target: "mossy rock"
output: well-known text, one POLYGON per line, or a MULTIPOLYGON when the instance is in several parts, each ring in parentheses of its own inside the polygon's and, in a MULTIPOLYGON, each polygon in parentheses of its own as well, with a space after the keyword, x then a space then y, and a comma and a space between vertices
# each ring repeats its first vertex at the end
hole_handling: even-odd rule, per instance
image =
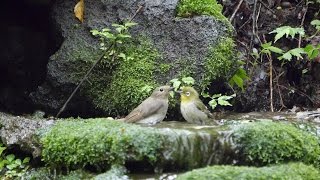
POLYGON ((306 131, 298 129, 289 123, 285 123, 266 121, 249 123, 237 126, 232 136, 233 140, 237 146, 240 159, 240 162, 244 164, 261 166, 262 165, 292 161, 301 161, 307 164, 312 164, 318 168, 320 164, 320 149, 318 137, 306 131))
POLYGON ((163 146, 163 140, 155 130, 150 128, 143 128, 136 125, 131 125, 117 121, 104 119, 95 119, 81 120, 73 119, 75 120, 62 121, 58 122, 50 131, 41 138, 41 140, 43 147, 43 160, 48 164, 52 166, 67 167, 73 167, 78 168, 87 165, 91 165, 100 166, 106 168, 111 165, 124 164, 126 160, 145 160, 152 164, 157 161, 163 146))
POLYGON ((178 176, 176 180, 196 180, 219 179, 234 179, 249 180, 253 179, 266 180, 274 179, 289 180, 295 179, 304 180, 302 179, 314 180, 319 179, 320 175, 319 171, 309 164, 309 166, 302 163, 290 163, 288 164, 278 165, 266 167, 262 167, 258 168, 257 167, 233 166, 215 166, 199 169, 194 170, 183 174, 178 176))
POLYGON ((223 133, 219 133, 219 127, 208 127, 200 129, 196 126, 190 124, 178 123, 176 125, 171 123, 162 123, 155 127, 143 127, 138 125, 125 123, 105 118, 100 118, 96 119, 78 119, 58 121, 48 132, 40 134, 40 141, 42 145, 42 159, 50 166, 58 168, 68 167, 71 169, 76 169, 87 165, 106 170, 113 165, 144 164, 149 170, 160 169, 166 169, 175 170, 199 168, 209 164, 226 163, 230 163, 234 160, 230 158, 228 153, 231 149, 228 137, 223 133))
MULTIPOLYGON (((221 6, 214 1, 197 1, 199 5, 206 7, 195 10, 192 17, 177 17, 177 9, 186 9, 193 8, 186 5, 192 1, 157 1, 133 0, 123 1, 112 0, 108 1, 95 1, 86 6, 86 22, 80 24, 78 20, 69 14, 74 4, 68 1, 58 1, 53 4, 52 10, 54 30, 63 40, 58 51, 49 58, 47 80, 30 96, 33 102, 47 110, 57 112, 77 85, 102 53, 99 49, 99 39, 91 35, 90 30, 100 30, 104 28, 112 28, 112 23, 123 24, 137 11, 133 8, 143 4, 146 8, 135 16, 134 21, 139 24, 129 29, 132 41, 123 43, 121 51, 129 58, 118 58, 112 63, 109 58, 98 64, 80 88, 80 93, 75 94, 64 112, 68 115, 79 115, 86 117, 93 114, 116 116, 124 116, 151 93, 140 90, 144 87, 154 87, 166 84, 172 79, 192 75, 196 80, 202 92, 208 83, 218 78, 227 78, 234 73, 230 64, 234 65, 236 55, 233 56, 234 47, 228 39, 231 38, 229 25, 222 20, 226 20, 221 13, 221 6), (219 59, 214 57, 223 57, 221 53, 228 53, 228 58, 219 59), (226 39, 227 44, 223 44, 226 39)), ((108 47, 108 41, 104 44, 108 47)))
POLYGON ((213 16, 219 20, 226 20, 226 17, 222 15, 222 5, 219 4, 215 1, 217 0, 180 0, 178 5, 177 8, 177 16, 184 17, 191 17, 197 15, 208 15, 213 16))
POLYGON ((114 62, 114 65, 106 64, 111 59, 105 59, 106 63, 102 63, 90 77, 91 85, 85 87, 82 91, 91 98, 95 106, 112 115, 126 114, 145 99, 150 93, 141 89, 147 86, 153 88, 159 85, 155 81, 154 73, 157 66, 157 61, 159 54, 155 48, 145 39, 141 38, 141 39, 133 42, 129 42, 123 49, 126 57, 122 59, 119 58, 115 60, 119 62, 114 62))

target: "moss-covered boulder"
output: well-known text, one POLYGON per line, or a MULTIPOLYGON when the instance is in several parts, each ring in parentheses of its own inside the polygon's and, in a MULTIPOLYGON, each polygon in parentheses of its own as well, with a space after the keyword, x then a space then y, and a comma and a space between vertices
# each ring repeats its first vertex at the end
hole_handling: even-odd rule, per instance
POLYGON ((112 23, 121 23, 126 21, 134 14, 139 5, 143 5, 143 10, 136 15, 134 21, 139 23, 129 31, 133 37, 131 41, 124 44, 122 51, 128 58, 118 58, 113 62, 107 59, 96 67, 67 107, 66 112, 78 115, 101 113, 112 115, 124 115, 150 94, 141 91, 141 87, 155 87, 160 84, 168 83, 170 79, 189 75, 194 77, 201 90, 205 89, 210 82, 219 78, 228 78, 232 74, 236 59, 233 42, 230 35, 231 25, 221 13, 222 9, 215 1, 199 1, 195 4, 191 1, 165 0, 166 1, 128 0, 91 1, 85 3, 85 16, 84 23, 80 23, 69 10, 74 8, 74 1, 68 0, 56 0, 53 6, 52 15, 54 31, 57 35, 57 39, 61 40, 60 48, 50 59, 48 65, 48 72, 46 80, 31 96, 33 102, 48 110, 57 111, 66 100, 68 96, 91 66, 100 56, 102 52, 99 49, 99 39, 90 34, 90 29, 110 28, 112 23))
POLYGON ((94 165, 99 166, 99 164, 104 165, 120 164, 124 164, 126 160, 133 160, 140 161, 144 159, 152 164, 157 161, 164 145, 162 137, 153 128, 143 128, 136 125, 128 125, 124 123, 116 121, 104 119, 92 119, 90 120, 74 120, 58 122, 41 140, 43 147, 42 157, 45 162, 54 166, 58 165, 68 167, 81 167, 85 165, 94 165))
POLYGON ((77 168, 89 165, 106 169, 112 165, 139 164, 145 164, 144 166, 151 171, 155 169, 160 171, 164 169, 176 170, 202 167, 208 164, 226 163, 230 163, 234 160, 228 156, 224 156, 231 148, 223 132, 219 133, 219 129, 213 126, 200 129, 195 126, 182 123, 172 124, 161 124, 156 127, 143 127, 136 125, 102 118, 100 119, 91 119, 85 120, 77 119, 57 122, 53 128, 41 137, 41 142, 43 149, 42 153, 43 159, 48 165, 55 167, 66 167, 77 168))
POLYGON ((310 165, 309 166, 302 163, 290 163, 288 164, 279 165, 256 168, 258 167, 232 166, 215 166, 198 169, 188 172, 178 176, 176 180, 196 180, 219 179, 240 179, 244 180, 257 179, 263 180, 276 179, 286 180, 299 179, 307 179, 314 180, 319 179, 320 175, 319 170, 310 165))
POLYGON ((291 161, 301 161, 307 164, 312 164, 318 168, 320 164, 320 151, 319 138, 315 135, 309 132, 299 129, 288 123, 265 121, 261 121, 263 122, 248 123, 236 126, 233 133, 232 138, 236 146, 240 164, 244 164, 260 166, 268 164, 281 163, 291 161))

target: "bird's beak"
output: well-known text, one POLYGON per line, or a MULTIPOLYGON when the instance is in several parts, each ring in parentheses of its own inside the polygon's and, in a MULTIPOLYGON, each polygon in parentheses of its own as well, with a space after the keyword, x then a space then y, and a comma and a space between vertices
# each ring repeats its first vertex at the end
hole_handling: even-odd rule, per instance
POLYGON ((170 87, 169 90, 169 91, 173 91, 174 89, 174 87, 170 87))
POLYGON ((178 93, 180 94, 184 91, 179 90, 175 92, 177 92, 178 93))

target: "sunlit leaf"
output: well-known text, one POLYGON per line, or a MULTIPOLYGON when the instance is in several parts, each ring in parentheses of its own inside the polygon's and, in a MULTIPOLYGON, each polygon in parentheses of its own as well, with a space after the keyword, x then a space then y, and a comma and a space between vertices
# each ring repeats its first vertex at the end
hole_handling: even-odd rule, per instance
POLYGON ((283 27, 279 27, 269 33, 269 34, 274 33, 276 33, 276 35, 274 39, 274 42, 278 41, 281 37, 282 38, 285 34, 287 39, 290 35, 292 39, 293 37, 294 39, 295 35, 300 34, 298 35, 304 36, 305 34, 305 32, 303 28, 293 28, 289 26, 281 26, 283 27))
POLYGON ((220 99, 218 99, 218 104, 224 106, 232 106, 228 101, 220 99))
POLYGON ((74 9, 74 13, 77 19, 79 19, 82 24, 84 20, 84 0, 80 0, 75 6, 74 9))
POLYGON ((186 77, 182 78, 182 80, 185 84, 189 85, 193 85, 195 81, 192 77, 186 77))
POLYGON ((214 100, 209 101, 209 103, 208 104, 212 107, 210 108, 215 109, 218 104, 217 104, 216 100, 212 99, 214 100))

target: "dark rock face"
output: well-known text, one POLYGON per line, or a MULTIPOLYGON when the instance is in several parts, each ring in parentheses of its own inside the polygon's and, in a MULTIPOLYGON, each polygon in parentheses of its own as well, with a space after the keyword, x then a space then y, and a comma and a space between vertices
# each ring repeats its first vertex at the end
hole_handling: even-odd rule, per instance
POLYGON ((50 54, 55 50, 54 43, 51 38, 50 29, 49 13, 50 1, 43 1, 39 2, 23 0, 24 1, 15 1, 5 0, 0 7, 0 16, 3 17, 0 26, 0 84, 0 109, 11 112, 19 113, 30 112, 33 108, 32 103, 28 97, 29 93, 35 90, 39 84, 45 80, 46 71, 46 67, 50 54))
MULTIPOLYGON (((225 36, 228 30, 225 24, 211 17, 205 16, 201 16, 190 18, 175 18, 175 10, 178 0, 164 0, 160 1, 142 0, 115 0, 85 1, 85 19, 83 24, 79 24, 79 22, 74 16, 72 11, 75 5, 75 1, 65 0, 57 0, 53 6, 52 15, 56 28, 64 39, 61 47, 50 59, 48 65, 48 72, 46 81, 37 91, 31 94, 33 102, 40 105, 46 109, 56 111, 60 108, 81 78, 71 75, 75 70, 79 61, 91 62, 97 60, 99 55, 98 46, 98 40, 91 35, 89 31, 92 29, 101 29, 107 27, 111 27, 111 23, 120 23, 126 21, 135 13, 139 6, 143 6, 143 10, 136 16, 134 20, 139 25, 134 27, 130 33, 134 36, 138 37, 142 36, 147 37, 160 53, 162 58, 161 61, 174 65, 167 74, 161 74, 154 78, 160 83, 164 83, 176 76, 183 70, 183 63, 192 66, 194 71, 192 73, 198 81, 202 78, 204 67, 204 59, 210 45, 214 45, 221 36, 225 36)), ((75 98, 71 101, 66 111, 70 114, 80 115, 98 112, 91 104, 91 97, 81 97, 78 93, 75 98)))

